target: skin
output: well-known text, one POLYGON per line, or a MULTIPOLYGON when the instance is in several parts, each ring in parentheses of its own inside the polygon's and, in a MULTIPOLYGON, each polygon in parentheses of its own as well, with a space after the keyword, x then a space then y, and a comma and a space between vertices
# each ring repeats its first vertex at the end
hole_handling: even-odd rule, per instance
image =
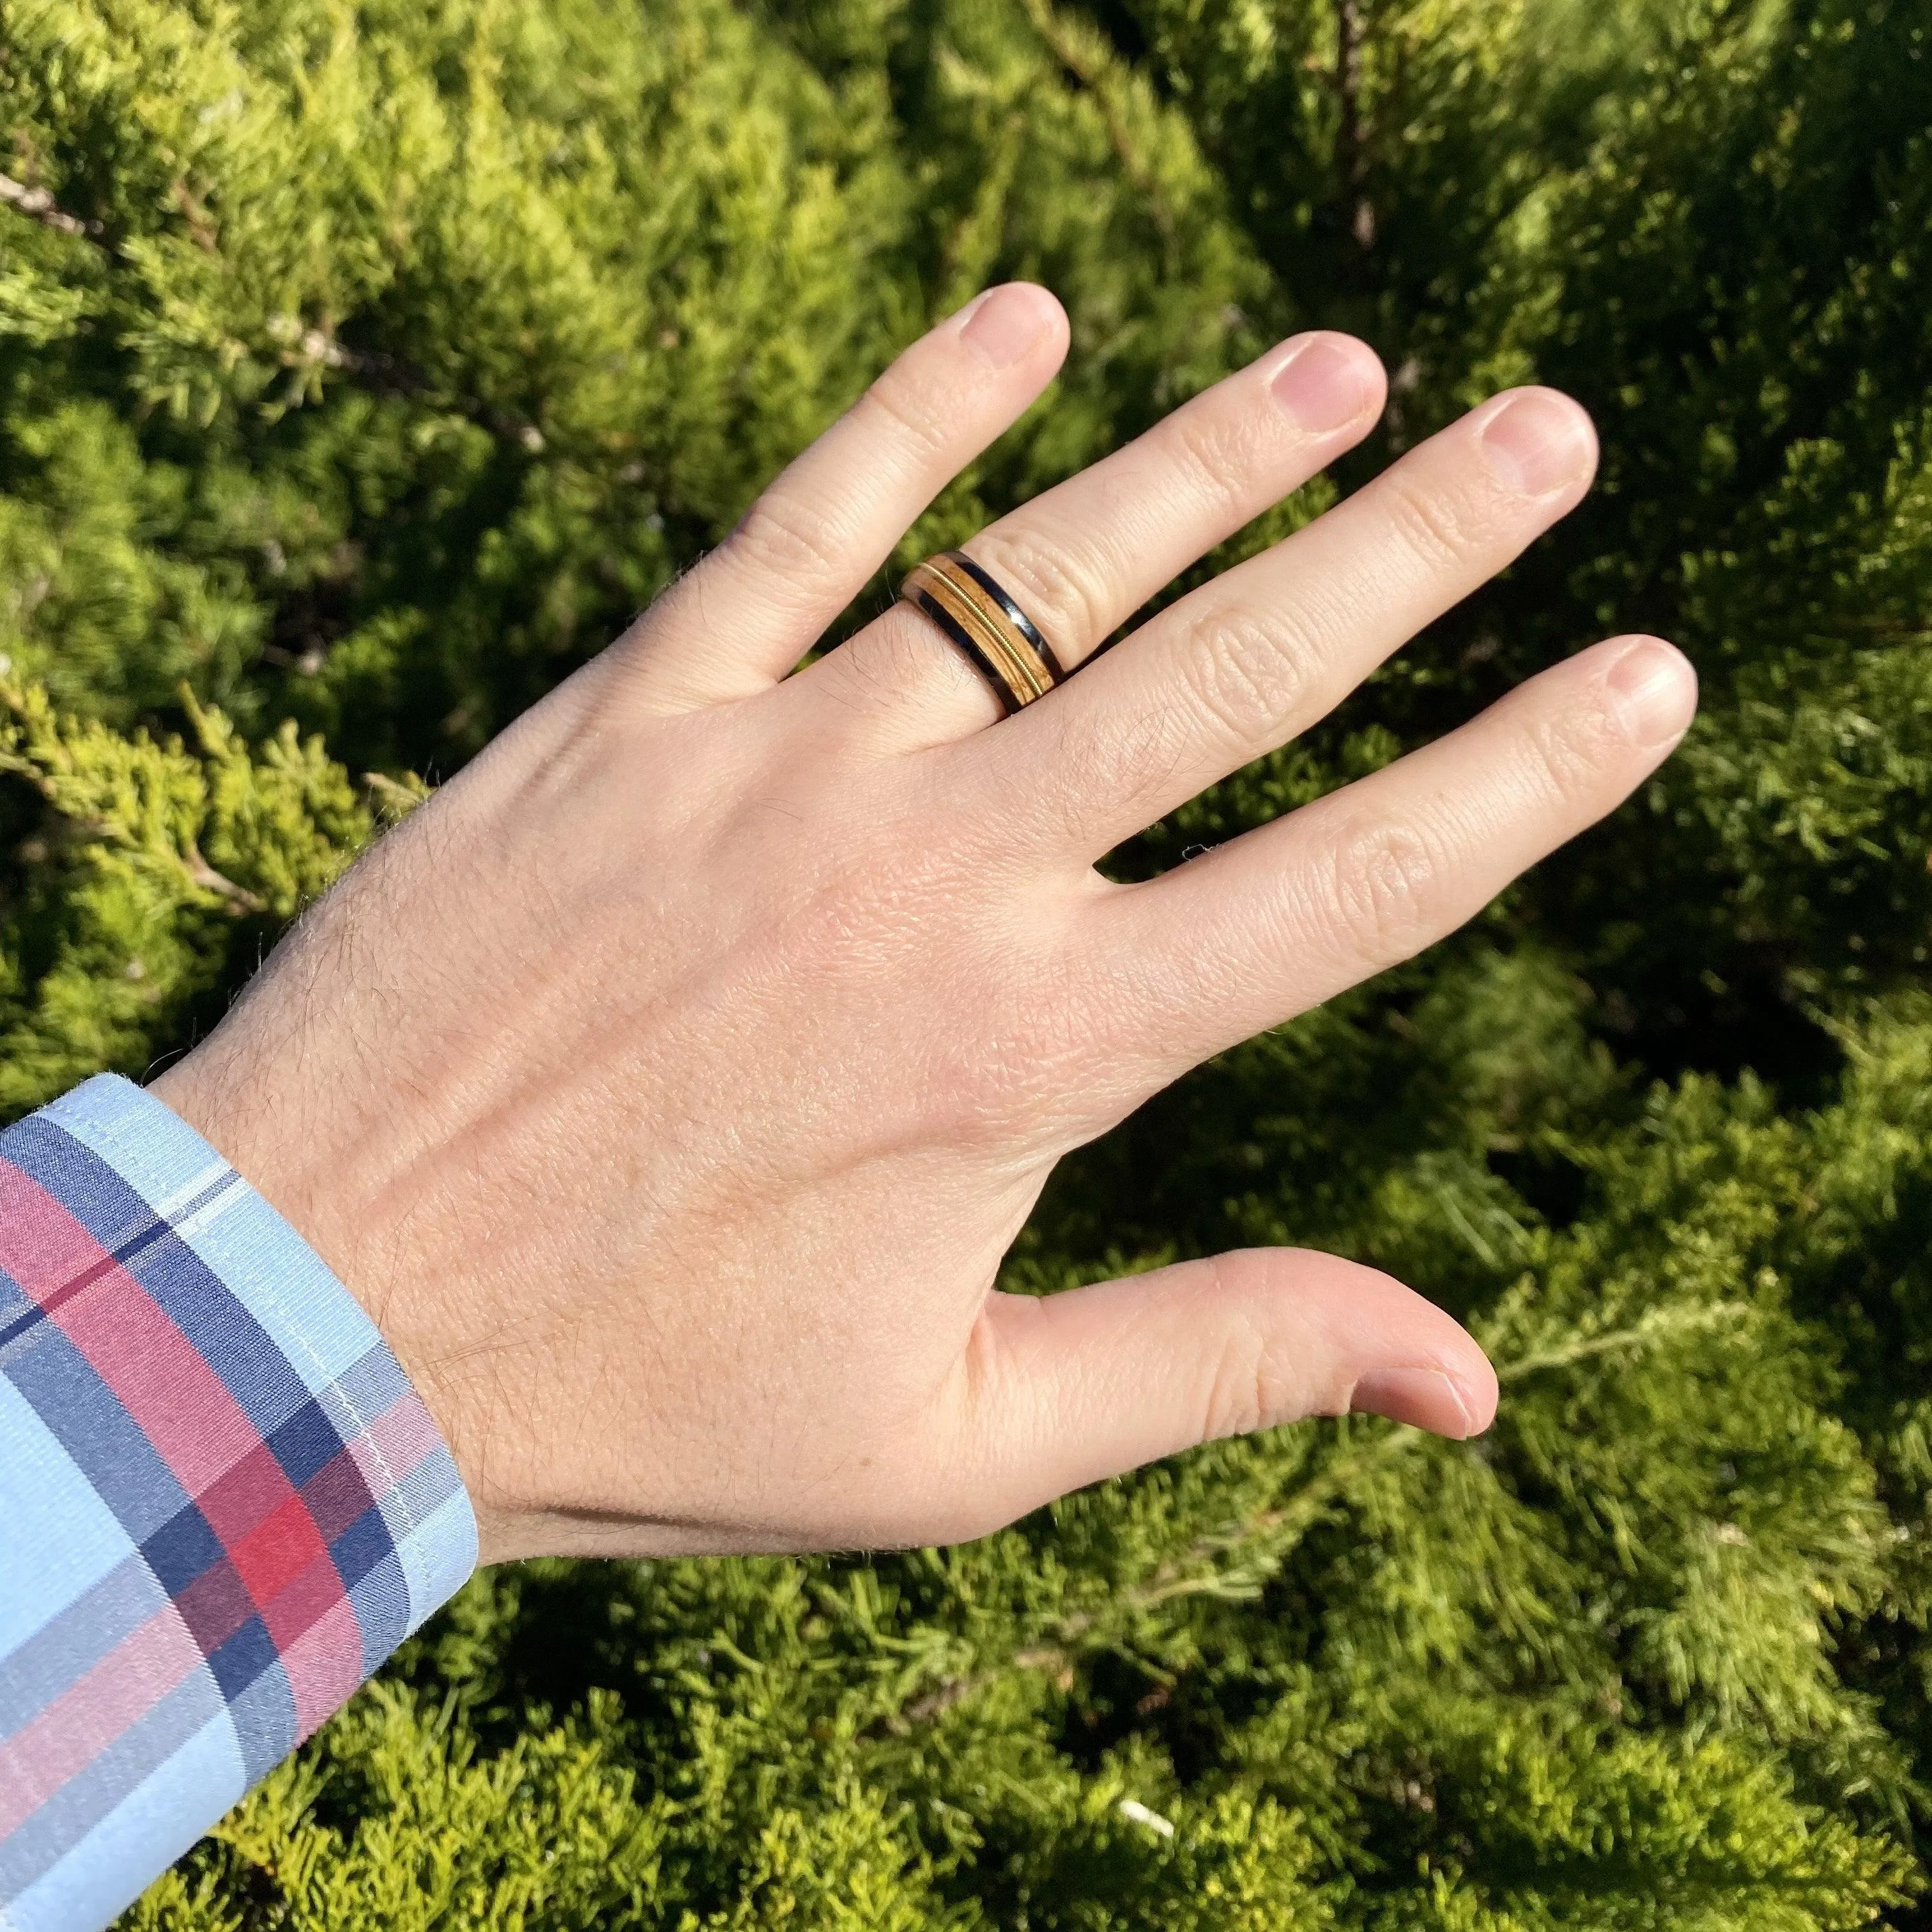
MULTIPOLYGON (((1489 1425, 1497 1385, 1478 1344, 1426 1299, 1374 1269, 1294 1248, 1236 1252, 1035 1300, 994 1292, 995 1270, 1056 1162, 1203 1059, 1414 953, 1469 918, 1520 871, 1616 806, 1676 746, 1696 701, 1690 666, 1659 640, 1612 638, 1551 668, 1438 743, 1149 883, 1111 884, 1094 866, 1117 842, 1323 716, 1408 637, 1503 567, 1585 494, 1596 443, 1576 404, 1535 388, 1494 398, 1290 539, 1202 587, 1015 718, 924 617, 898 605, 844 646, 788 676, 944 484, 1040 394, 1066 353, 1066 319, 1046 290, 1018 284, 991 290, 914 346, 620 640, 524 716, 376 848, 298 925, 215 1034, 154 1083, 314 1244, 382 1328, 445 1432, 478 1509, 484 1558, 908 1546, 980 1535, 1068 1490, 1212 1438, 1354 1408, 1460 1437, 1489 1425)), ((1073 666, 1180 570, 1361 438, 1383 405, 1383 372, 1365 345, 1327 333, 1295 338, 970 543, 1073 666)))

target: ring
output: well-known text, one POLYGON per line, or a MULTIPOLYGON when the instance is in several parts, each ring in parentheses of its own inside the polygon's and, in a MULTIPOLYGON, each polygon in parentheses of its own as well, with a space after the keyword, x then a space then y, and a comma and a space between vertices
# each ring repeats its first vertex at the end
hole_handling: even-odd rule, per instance
POLYGON ((1042 696, 1066 676, 1049 644, 1016 603, 987 572, 959 550, 938 554, 914 567, 900 585, 898 596, 929 617, 970 659, 993 688, 1009 716, 1042 696))

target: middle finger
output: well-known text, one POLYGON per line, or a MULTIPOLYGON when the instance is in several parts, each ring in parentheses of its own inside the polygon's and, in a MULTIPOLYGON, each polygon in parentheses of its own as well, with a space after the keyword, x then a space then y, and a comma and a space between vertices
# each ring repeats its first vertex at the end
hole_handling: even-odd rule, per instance
POLYGON ((973 761, 962 773, 962 789, 1063 851, 1070 842, 1083 860, 1095 859, 1244 764, 1283 744, 1324 716, 1387 656, 1503 568, 1582 497, 1594 468, 1597 442, 1586 412, 1558 392, 1534 388, 1503 392, 1417 448, 1318 520, 1170 606, 1075 678, 1004 724, 944 752, 973 761), (1012 814, 1013 796, 1025 798, 1025 813, 1012 814))

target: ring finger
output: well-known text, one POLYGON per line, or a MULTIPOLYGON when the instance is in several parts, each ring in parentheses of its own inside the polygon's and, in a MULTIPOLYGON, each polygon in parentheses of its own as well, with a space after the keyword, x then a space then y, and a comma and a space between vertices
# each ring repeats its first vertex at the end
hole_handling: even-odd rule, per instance
MULTIPOLYGON (((1000 582, 1037 623, 1066 670, 1090 656, 1119 625, 1180 572, 1360 440, 1378 413, 1386 389, 1381 365, 1366 346, 1347 336, 1318 332, 1292 338, 1179 408, 1135 441, 980 532, 962 548, 1000 582)), ((926 617, 901 604, 793 681, 802 700, 829 699, 864 712, 891 747, 904 749, 964 736, 1003 715, 993 692, 926 617)))
POLYGON ((1467 724, 1380 770, 1151 880, 1109 888, 1095 903, 1091 942, 1096 959, 1130 963, 1100 1004, 1110 1035, 1096 1056, 1142 1092, 1154 1091, 1188 1067, 1414 955, 1460 927, 1522 872, 1614 808, 1669 754, 1689 726, 1697 701, 1696 674, 1682 655, 1663 640, 1639 635, 1606 640, 1531 678, 1467 724))

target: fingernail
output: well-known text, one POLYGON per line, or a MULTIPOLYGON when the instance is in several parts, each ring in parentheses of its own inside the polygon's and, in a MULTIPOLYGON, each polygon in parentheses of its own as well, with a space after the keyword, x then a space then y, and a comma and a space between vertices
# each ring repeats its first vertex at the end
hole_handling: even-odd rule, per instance
POLYGON ((1285 412, 1303 428, 1317 434, 1336 430, 1355 420, 1373 405, 1374 394, 1364 352, 1324 335, 1310 337, 1295 350, 1270 381, 1270 390, 1285 412))
POLYGON ((1470 1409, 1454 1379, 1440 1370, 1403 1364, 1372 1368, 1357 1381, 1350 1400, 1352 1412, 1376 1414, 1460 1439, 1475 1432, 1470 1409))
POLYGON ((1681 736, 1695 713, 1697 692, 1695 673, 1684 655, 1663 640, 1647 638, 1636 640, 1612 663, 1604 677, 1616 711, 1631 738, 1640 745, 1653 746, 1681 736))
POLYGON ((1494 475, 1510 490, 1532 498, 1546 495, 1586 478, 1594 466, 1597 442, 1588 417, 1579 405, 1553 392, 1532 388, 1513 397, 1483 426, 1480 444, 1494 475))
POLYGON ((1006 284, 992 289, 979 298, 962 332, 962 339, 971 344, 995 368, 1006 368, 1018 362, 1040 341, 1052 319, 1051 305, 1042 291, 1028 284, 1006 284))

